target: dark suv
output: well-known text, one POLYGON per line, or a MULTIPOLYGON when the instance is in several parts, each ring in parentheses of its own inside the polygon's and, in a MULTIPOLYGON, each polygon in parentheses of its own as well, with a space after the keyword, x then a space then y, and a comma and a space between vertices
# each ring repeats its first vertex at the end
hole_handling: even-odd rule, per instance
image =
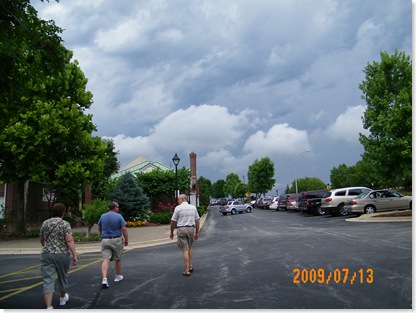
POLYGON ((277 210, 280 211, 287 210, 287 202, 289 195, 287 194, 281 194, 278 199, 278 203, 277 210))
POLYGON ((308 213, 318 215, 324 215, 326 212, 323 210, 321 208, 322 199, 325 194, 327 190, 311 190, 313 191, 308 191, 300 192, 299 195, 299 210, 304 213, 308 213))

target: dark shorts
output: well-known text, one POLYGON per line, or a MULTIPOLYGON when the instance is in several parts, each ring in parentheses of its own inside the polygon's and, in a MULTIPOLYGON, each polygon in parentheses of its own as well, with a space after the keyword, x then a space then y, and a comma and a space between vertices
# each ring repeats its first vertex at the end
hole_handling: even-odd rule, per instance
POLYGON ((193 227, 181 227, 177 229, 177 242, 178 248, 182 251, 186 251, 190 249, 191 248, 194 241, 195 228, 193 227))

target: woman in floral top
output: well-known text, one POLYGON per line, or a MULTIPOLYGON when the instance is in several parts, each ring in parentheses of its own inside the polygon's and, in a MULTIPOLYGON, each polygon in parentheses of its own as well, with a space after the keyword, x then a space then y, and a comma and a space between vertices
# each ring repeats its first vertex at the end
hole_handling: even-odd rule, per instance
POLYGON ((53 294, 55 290, 55 282, 60 293, 60 305, 65 305, 69 299, 69 295, 66 291, 68 287, 68 272, 71 261, 71 253, 72 255, 72 265, 77 265, 77 260, 75 247, 70 224, 62 219, 62 217, 66 209, 65 205, 61 203, 56 203, 52 208, 52 218, 44 221, 40 231, 40 241, 43 246, 41 256, 41 267, 43 282, 43 296, 47 310, 52 308, 52 302, 53 294))

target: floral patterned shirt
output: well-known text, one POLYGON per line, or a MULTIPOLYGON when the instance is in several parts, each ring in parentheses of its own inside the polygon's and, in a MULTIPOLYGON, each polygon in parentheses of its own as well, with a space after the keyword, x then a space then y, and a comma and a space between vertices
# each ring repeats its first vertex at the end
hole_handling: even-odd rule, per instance
POLYGON ((72 231, 69 223, 61 218, 57 217, 53 217, 44 221, 41 227, 40 235, 44 237, 44 245, 42 249, 42 253, 54 254, 63 253, 71 253, 66 243, 65 234, 72 235, 72 231))

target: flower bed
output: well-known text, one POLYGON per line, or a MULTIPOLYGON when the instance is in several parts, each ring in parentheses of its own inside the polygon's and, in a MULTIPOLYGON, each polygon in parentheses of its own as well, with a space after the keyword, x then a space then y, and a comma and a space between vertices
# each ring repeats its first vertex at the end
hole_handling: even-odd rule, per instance
POLYGON ((126 221, 127 227, 138 227, 149 226, 149 222, 145 221, 126 221))

